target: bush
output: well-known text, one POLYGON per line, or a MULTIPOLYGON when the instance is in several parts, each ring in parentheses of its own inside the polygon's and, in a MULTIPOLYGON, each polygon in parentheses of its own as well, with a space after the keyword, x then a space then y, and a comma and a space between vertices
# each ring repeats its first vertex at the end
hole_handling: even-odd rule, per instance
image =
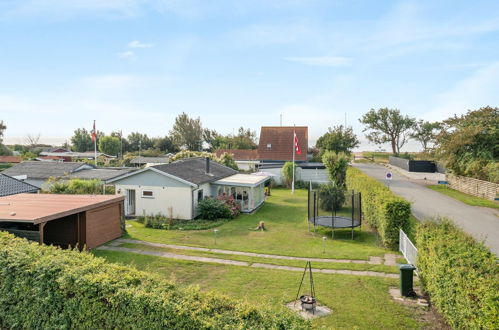
POLYGON ((229 218, 232 219, 236 217, 240 214, 240 206, 237 202, 232 196, 222 195, 223 196, 218 196, 218 200, 223 202, 228 209, 230 214, 229 218))
POLYGON ((96 179, 88 180, 79 179, 63 180, 59 180, 52 178, 47 181, 49 187, 47 190, 43 190, 43 193, 64 194, 103 194, 105 188, 105 193, 110 195, 115 194, 115 188, 107 185, 104 189, 104 183, 100 180, 96 179))
POLYGON ((418 250, 418 258, 417 265, 424 288, 430 295, 432 303, 444 317, 449 325, 456 329, 499 329, 499 273, 495 256, 482 243, 478 243, 471 237, 459 229, 449 221, 445 219, 439 223, 429 221, 419 224, 416 234, 416 243, 418 250))
POLYGON ((346 154, 342 152, 338 153, 331 151, 326 151, 322 157, 322 161, 324 164, 328 173, 329 178, 332 183, 339 187, 345 187, 346 175, 348 164, 349 158, 346 154))
POLYGON ((207 198, 198 202, 198 206, 197 206, 200 218, 207 220, 214 220, 224 218, 230 218, 231 214, 229 209, 225 203, 226 202, 216 199, 211 198, 207 198))
POLYGON ((343 188, 339 187, 332 183, 327 184, 319 186, 319 205, 322 210, 329 211, 334 211, 332 210, 340 211, 345 201, 345 192, 343 188))
POLYGON ((198 289, 190 287, 184 288, 179 287, 174 283, 132 268, 110 263, 89 253, 70 250, 64 250, 51 246, 42 246, 0 231, 0 328, 33 329, 294 329, 309 328, 309 323, 288 312, 274 312, 267 306, 254 306, 233 300, 228 297, 212 293, 201 293, 198 289))
POLYGON ((285 162, 281 170, 282 173, 283 185, 288 188, 291 188, 292 183, 293 179, 293 172, 294 168, 296 171, 295 164, 292 162, 285 162))
POLYGON ((385 246, 393 249, 398 246, 399 232, 400 228, 409 234, 411 225, 410 218, 411 214, 410 203, 404 199, 399 197, 394 194, 385 186, 380 182, 372 178, 355 168, 348 168, 346 181, 348 190, 354 190, 362 193, 362 210, 363 218, 368 222, 371 227, 377 229, 382 241, 385 246))

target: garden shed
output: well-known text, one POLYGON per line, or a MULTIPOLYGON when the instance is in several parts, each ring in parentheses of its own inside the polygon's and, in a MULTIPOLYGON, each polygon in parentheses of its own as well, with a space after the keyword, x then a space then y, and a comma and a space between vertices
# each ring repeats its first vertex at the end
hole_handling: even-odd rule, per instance
POLYGON ((42 244, 51 244, 63 247, 77 247, 81 248, 85 246, 89 249, 96 247, 121 236, 123 231, 123 197, 114 195, 72 195, 50 194, 18 194, 10 196, 0 197, 0 230, 5 230, 18 236, 38 241, 42 244))

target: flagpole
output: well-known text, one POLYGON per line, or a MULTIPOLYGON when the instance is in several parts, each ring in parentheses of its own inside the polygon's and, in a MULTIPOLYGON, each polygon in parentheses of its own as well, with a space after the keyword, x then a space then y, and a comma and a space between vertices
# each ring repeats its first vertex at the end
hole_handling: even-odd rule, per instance
POLYGON ((94 122, 94 137, 95 135, 94 140, 94 155, 95 165, 97 168, 97 147, 96 143, 97 139, 97 135, 95 125, 95 119, 94 122))
POLYGON ((295 175, 295 159, 296 145, 296 141, 295 137, 296 135, 295 130, 295 126, 294 124, 293 137, 293 165, 292 182, 292 193, 294 193, 295 175))

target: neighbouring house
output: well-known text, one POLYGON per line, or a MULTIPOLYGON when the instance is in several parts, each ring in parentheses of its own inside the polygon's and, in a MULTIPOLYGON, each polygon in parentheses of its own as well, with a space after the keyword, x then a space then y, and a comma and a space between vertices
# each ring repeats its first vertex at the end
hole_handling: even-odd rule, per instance
POLYGON ((23 181, 30 184, 43 189, 48 189, 49 187, 47 180, 51 178, 62 180, 75 178, 86 179, 98 179, 104 181, 117 177, 136 169, 130 168, 97 168, 93 165, 81 162, 46 162, 28 161, 16 165, 3 171, 2 173, 23 181))
POLYGON ((38 241, 42 244, 51 244, 63 247, 76 247, 90 249, 122 236, 124 224, 123 209, 123 197, 114 195, 70 195, 48 194, 18 194, 0 198, 0 229, 28 239, 38 241))
POLYGON ((24 159, 20 156, 0 156, 0 163, 4 163, 11 164, 21 163, 23 160, 24 159))
POLYGON ((241 207, 241 212, 252 212, 264 203, 264 184, 271 178, 264 176, 254 176, 246 174, 241 174, 234 170, 205 158, 196 157, 183 159, 164 165, 151 166, 107 181, 107 183, 114 184, 116 188, 116 193, 125 196, 125 215, 130 216, 152 215, 159 214, 177 219, 194 219, 198 214, 197 209, 198 201, 208 197, 216 197, 223 194, 233 196, 241 207))
MULTIPOLYGON (((57 151, 53 152, 47 151, 42 151, 39 156, 42 160, 43 158, 41 157, 57 157, 57 159, 63 159, 64 161, 85 160, 94 160, 96 154, 98 158, 103 158, 106 160, 116 159, 116 156, 109 155, 99 152, 95 153, 94 151, 81 152, 63 151, 57 151)), ((47 158, 48 161, 51 158, 47 158)))
POLYGON ((249 149, 220 149, 215 152, 217 157, 220 157, 222 154, 227 153, 234 155, 234 160, 240 170, 248 171, 255 170, 260 162, 258 159, 258 150, 256 149, 253 150, 249 149))
POLYGON ((131 160, 130 163, 131 165, 139 167, 145 166, 146 167, 165 164, 168 164, 173 154, 168 154, 168 155, 157 157, 137 157, 131 160))
POLYGON ((304 126, 261 126, 258 150, 258 158, 263 163, 282 163, 293 160, 294 140, 294 131, 298 139, 298 144, 301 154, 295 154, 295 161, 298 163, 307 161, 308 144, 308 127, 304 126))
POLYGON ((37 187, 27 183, 11 177, 0 172, 0 197, 5 196, 13 195, 23 193, 37 193, 40 189, 37 187))

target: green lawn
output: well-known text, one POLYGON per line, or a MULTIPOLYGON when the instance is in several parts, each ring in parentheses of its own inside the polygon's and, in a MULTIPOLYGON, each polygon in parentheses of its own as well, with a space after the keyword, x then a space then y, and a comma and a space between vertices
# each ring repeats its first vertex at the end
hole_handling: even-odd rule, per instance
POLYGON ((133 221, 127 221, 128 238, 160 243, 195 246, 282 255, 324 258, 355 259, 367 260, 369 256, 382 256, 389 251, 379 246, 377 234, 364 230, 355 229, 355 240, 350 240, 350 230, 335 230, 335 240, 330 240, 331 230, 318 227, 316 232, 308 230, 307 213, 307 190, 296 190, 294 194, 284 189, 273 189, 272 195, 256 213, 249 215, 245 214, 232 221, 228 222, 217 228, 218 229, 216 246, 213 230, 187 231, 170 231, 146 228, 143 224, 133 221), (266 232, 254 231, 260 221, 264 221, 267 228, 266 232), (326 253, 323 253, 323 236, 329 237, 326 243, 326 253))
POLYGON ((453 189, 445 185, 430 185, 426 187, 441 193, 458 200, 466 204, 473 206, 479 206, 499 209, 499 202, 493 201, 478 197, 466 194, 459 191, 453 189))
MULTIPOLYGON (((325 253, 323 253, 323 236, 331 237, 331 230, 318 228, 316 232, 310 232, 306 218, 307 192, 300 189, 293 194, 288 190, 274 189, 263 207, 252 215, 243 215, 218 227, 216 245, 213 230, 187 231, 150 229, 135 221, 127 221, 128 238, 152 242, 282 255, 322 258, 355 259, 367 260, 371 256, 382 256, 386 253, 395 253, 379 246, 377 235, 371 231, 355 229, 356 240, 350 240, 350 231, 336 231, 334 240, 327 238, 325 253), (264 232, 254 231, 259 221, 265 221, 268 230, 264 232)), ((203 290, 212 290, 257 304, 265 304, 263 308, 282 309, 284 304, 295 299, 302 272, 285 271, 177 260, 126 252, 94 250, 94 254, 105 258, 109 261, 132 266, 176 281, 184 285, 197 285, 203 290)), ((314 274, 316 293, 320 303, 325 304, 333 310, 333 315, 313 320, 312 324, 315 328, 334 329, 417 329, 425 326, 420 319, 421 310, 398 304, 391 299, 388 293, 389 286, 398 286, 398 280, 374 277, 330 274, 314 274)), ((193 255, 271 264, 304 267, 304 261, 231 255, 209 252, 153 247, 141 244, 123 243, 123 247, 176 253, 186 255, 193 255)), ((398 273, 398 267, 366 264, 313 262, 313 268, 368 270, 390 273, 398 273)))
MULTIPOLYGON (((286 271, 261 269, 165 259, 160 257, 148 256, 122 252, 95 250, 94 254, 105 258, 111 262, 134 266, 139 269, 161 275, 168 279, 173 279, 180 283, 190 285, 197 285, 203 290, 211 290, 257 304, 264 304, 265 308, 282 309, 284 304, 295 299, 302 273, 286 271)), ((316 292, 319 302, 328 306, 333 310, 332 315, 317 319, 312 322, 314 328, 337 329, 418 329, 424 325, 417 320, 419 312, 409 307, 403 306, 392 301, 388 293, 389 286, 398 286, 398 281, 394 279, 340 275, 314 274, 316 292)))

